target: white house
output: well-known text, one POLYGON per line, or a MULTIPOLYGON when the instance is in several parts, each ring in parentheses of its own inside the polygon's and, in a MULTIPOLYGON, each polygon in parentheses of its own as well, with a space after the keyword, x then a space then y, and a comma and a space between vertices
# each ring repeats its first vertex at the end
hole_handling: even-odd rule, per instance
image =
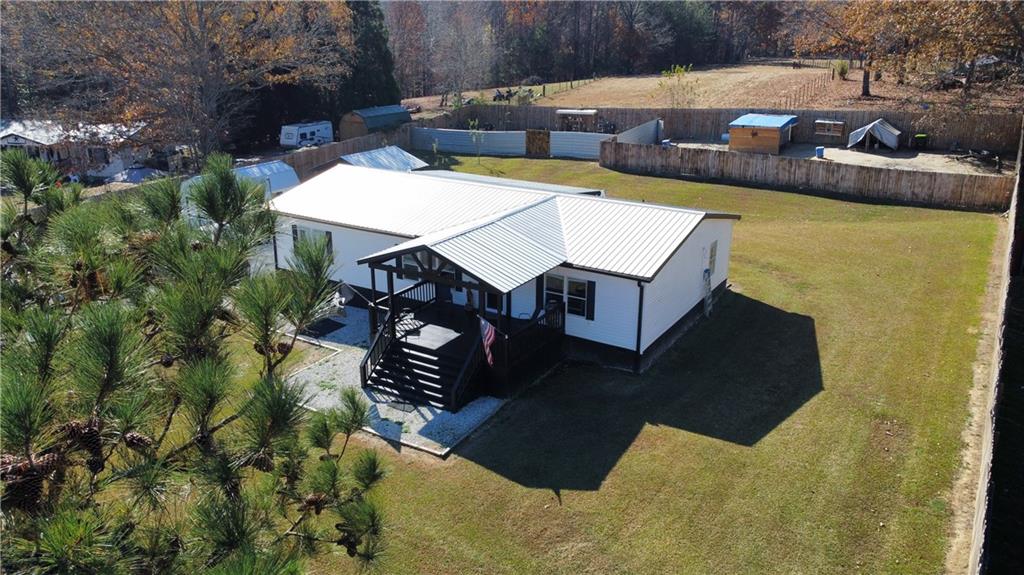
MULTIPOLYGON (((261 183, 265 190, 265 199, 269 200, 299 184, 299 178, 293 167, 280 160, 270 161, 237 167, 231 170, 237 177, 261 183)), ((202 179, 203 175, 197 175, 182 182, 181 186, 182 196, 183 212, 190 217, 196 217, 195 211, 188 200, 190 189, 202 179)))
MULTIPOLYGON (((543 183, 530 190, 522 180, 508 185, 338 165, 272 200, 280 225, 276 240, 277 266, 286 267, 296 238, 324 236, 332 247, 337 266, 334 278, 365 293, 389 319, 372 322, 383 328, 374 341, 376 347, 382 339, 411 341, 401 333, 404 319, 421 317, 416 310, 425 304, 463 306, 467 301, 508 340, 507 355, 521 348, 513 336, 553 316, 548 326, 563 330, 574 350, 608 359, 629 359, 637 369, 655 348, 708 306, 728 278, 732 231, 737 215, 596 197, 582 193, 552 192, 543 183)), ((402 392, 402 385, 416 387, 393 374, 382 383, 374 380, 378 361, 386 365, 389 352, 372 346, 363 373, 367 383, 402 392)), ((417 320, 418 329, 408 332, 424 340, 436 315, 417 320)), ((441 383, 442 405, 458 408, 458 396, 441 383)), ((468 329, 465 348, 481 338, 468 329)), ((517 358, 505 356, 506 368, 517 358)), ((528 339, 539 338, 535 329, 528 339)), ((442 340, 453 350, 452 340, 442 340)))
POLYGON ((74 129, 69 129, 57 122, 40 120, 2 120, 0 124, 0 148, 6 149, 10 148, 23 149, 31 156, 46 160, 69 174, 106 179, 132 167, 138 162, 149 157, 151 150, 146 147, 133 144, 132 140, 144 126, 140 125, 128 126, 111 124, 81 125, 74 129))

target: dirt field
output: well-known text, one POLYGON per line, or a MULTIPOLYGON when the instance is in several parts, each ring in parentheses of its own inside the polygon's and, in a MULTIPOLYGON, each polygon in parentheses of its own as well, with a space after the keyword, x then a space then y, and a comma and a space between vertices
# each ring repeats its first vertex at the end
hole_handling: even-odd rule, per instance
MULTIPOLYGON (((924 107, 944 107, 961 103, 961 90, 925 91, 910 85, 898 85, 893 78, 884 75, 881 81, 872 81, 872 98, 860 98, 861 70, 851 70, 848 81, 833 80, 829 68, 809 67, 794 68, 789 65, 760 63, 703 70, 691 72, 684 89, 685 97, 676 100, 678 107, 736 107, 850 109, 872 108, 920 110, 924 107)), ((536 100, 535 105, 573 107, 671 107, 672 99, 667 92, 659 88, 660 75, 600 78, 588 84, 536 100)), ((995 112, 1024 110, 1024 89, 1018 87, 993 93, 987 93, 982 101, 968 102, 967 107, 995 112)), ((419 103, 427 113, 437 113, 440 97, 427 97, 405 101, 419 103)))
MULTIPOLYGON (((865 152, 861 150, 848 149, 841 146, 826 146, 825 160, 863 166, 941 172, 973 174, 996 175, 993 168, 976 163, 958 159, 955 155, 933 152, 920 152, 915 150, 903 149, 896 151, 879 151, 865 152)), ((780 151, 782 156, 812 160, 815 156, 815 144, 797 144, 788 145, 780 151)), ((723 143, 689 142, 675 142, 678 146, 721 150, 728 151, 728 145, 723 143)), ((1012 162, 1008 161, 1004 164, 1003 175, 1013 174, 1012 162)))
MULTIPOLYGON (((882 80, 872 83, 872 98, 860 98, 860 70, 852 70, 847 81, 831 80, 831 71, 825 68, 794 68, 783 65, 756 64, 695 71, 688 81, 687 102, 681 106, 698 107, 836 108, 844 109, 855 108, 918 109, 923 105, 943 107, 957 102, 962 97, 959 90, 941 92, 925 91, 911 85, 899 85, 883 76, 882 80)), ((576 106, 650 106, 671 106, 671 97, 659 87, 660 76, 603 78, 583 87, 538 100, 538 105, 576 106)), ((1024 101, 1020 88, 986 97, 985 107, 991 110, 1009 111, 1022 109, 1024 101)))

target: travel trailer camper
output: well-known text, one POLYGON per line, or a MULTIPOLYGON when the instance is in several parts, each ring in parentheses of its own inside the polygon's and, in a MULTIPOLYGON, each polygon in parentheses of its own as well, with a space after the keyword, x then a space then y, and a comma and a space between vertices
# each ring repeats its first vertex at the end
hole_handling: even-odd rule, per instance
POLYGON ((285 147, 292 148, 321 145, 333 141, 333 132, 331 123, 328 121, 320 121, 304 123, 283 125, 281 128, 280 139, 280 146, 285 147))

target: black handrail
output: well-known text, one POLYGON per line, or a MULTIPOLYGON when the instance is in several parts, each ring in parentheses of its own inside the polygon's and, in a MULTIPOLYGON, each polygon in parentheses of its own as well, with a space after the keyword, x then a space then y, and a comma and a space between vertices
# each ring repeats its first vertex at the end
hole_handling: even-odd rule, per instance
MULTIPOLYGON (((361 385, 365 387, 369 381, 369 377, 373 370, 386 353, 393 339, 390 329, 378 329, 375 337, 360 363, 360 375, 361 385)), ((386 326, 390 318, 390 311, 385 316, 381 325, 386 326)))

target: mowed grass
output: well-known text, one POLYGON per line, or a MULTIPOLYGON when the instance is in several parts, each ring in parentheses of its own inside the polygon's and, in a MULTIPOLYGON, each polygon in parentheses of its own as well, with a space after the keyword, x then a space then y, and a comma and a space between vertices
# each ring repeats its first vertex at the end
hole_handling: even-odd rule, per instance
MULTIPOLYGON (((941 572, 950 528, 948 497, 959 462, 988 267, 1000 220, 994 215, 863 204, 779 192, 624 175, 583 162, 455 157, 456 170, 606 189, 611 197, 738 212, 729 277, 735 289, 716 306, 714 316, 681 339, 651 370, 641 376, 578 365, 568 365, 512 402, 445 462, 362 438, 359 443, 384 451, 391 472, 379 490, 389 519, 389 548, 379 570, 389 573, 932 573, 941 572)), ((355 571, 352 560, 336 552, 317 559, 310 567, 315 574, 355 571)))

